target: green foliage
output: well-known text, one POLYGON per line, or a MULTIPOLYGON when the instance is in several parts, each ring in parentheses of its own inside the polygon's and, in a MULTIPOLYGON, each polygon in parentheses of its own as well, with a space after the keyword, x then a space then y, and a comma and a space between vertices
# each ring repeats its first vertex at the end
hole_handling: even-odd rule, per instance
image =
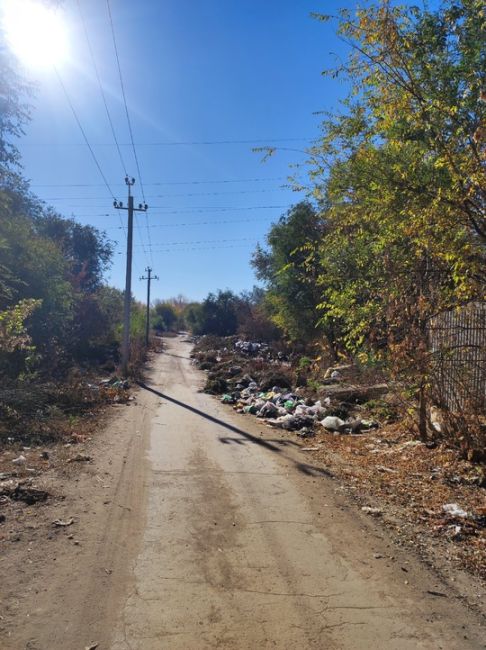
POLYGON ((202 303, 190 305, 186 313, 186 320, 193 333, 197 335, 211 334, 219 336, 228 336, 236 333, 238 325, 237 310, 239 301, 237 296, 232 292, 228 290, 224 291, 219 290, 217 294, 210 293, 202 303))
POLYGON ((14 353, 22 353, 23 357, 23 363, 27 366, 32 359, 35 351, 32 341, 27 329, 26 321, 40 305, 42 301, 31 300, 23 300, 13 306, 8 308, 0 313, 0 359, 3 357, 11 358, 14 353))
POLYGON ((175 306, 169 302, 158 301, 155 305, 154 310, 154 316, 152 323, 154 329, 162 332, 175 330, 179 322, 179 318, 175 306))
MULTIPOLYGON (((36 351, 37 368, 43 373, 64 373, 73 363, 98 360, 102 361, 107 355, 115 356, 119 338, 116 331, 121 320, 121 296, 103 286, 102 275, 111 257, 111 244, 104 235, 91 226, 83 226, 72 220, 65 220, 43 207, 21 184, 16 190, 11 188, 0 190, 0 266, 2 270, 0 285, 0 309, 5 310, 32 300, 37 301, 37 307, 28 320, 27 333, 36 351)), ((1 370, 15 376, 20 370, 18 364, 8 362, 4 354, 1 370)), ((12 358, 18 359, 20 355, 16 354, 12 358)))
MULTIPOLYGON (((266 302, 271 315, 289 338, 309 340, 322 333, 364 363, 385 369, 403 380, 420 402, 420 432, 425 433, 425 401, 429 385, 428 324, 435 314, 468 302, 485 300, 486 262, 486 12, 483 0, 443 0, 436 8, 394 5, 387 0, 376 0, 352 10, 342 9, 337 18, 339 34, 350 47, 350 56, 328 75, 345 77, 351 88, 339 114, 325 116, 320 137, 307 151, 308 192, 320 208, 314 224, 302 218, 301 213, 312 215, 312 208, 301 203, 269 231, 267 250, 257 249, 252 263, 267 288, 266 302)), ((272 155, 278 150, 267 148, 266 155, 272 155)), ((317 16, 327 22, 330 16, 317 16)))
POLYGON ((317 282, 319 271, 319 261, 315 254, 316 247, 326 232, 326 223, 315 209, 309 203, 305 202, 296 205, 276 223, 272 225, 267 237, 267 248, 257 247, 252 260, 252 264, 256 271, 257 277, 265 283, 267 290, 265 301, 266 307, 271 318, 290 340, 309 342, 323 335, 323 328, 319 326, 319 314, 317 307, 320 301, 320 294, 317 282))

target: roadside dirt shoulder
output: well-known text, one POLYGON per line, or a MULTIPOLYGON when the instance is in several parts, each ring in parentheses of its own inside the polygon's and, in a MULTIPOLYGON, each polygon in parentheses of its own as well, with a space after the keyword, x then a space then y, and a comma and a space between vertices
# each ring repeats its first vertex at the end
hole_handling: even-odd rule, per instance
POLYGON ((68 451, 73 456, 86 454, 91 461, 66 463, 56 469, 45 472, 36 482, 36 486, 44 489, 51 495, 46 502, 33 505, 17 504, 8 512, 0 530, 0 572, 2 576, 0 618, 0 634, 4 650, 46 650, 51 647, 80 648, 105 641, 104 636, 116 614, 120 599, 130 587, 132 561, 135 556, 143 528, 145 457, 151 409, 155 400, 151 394, 137 389, 134 393, 135 399, 127 404, 109 407, 101 419, 98 433, 86 444, 74 446, 68 451))

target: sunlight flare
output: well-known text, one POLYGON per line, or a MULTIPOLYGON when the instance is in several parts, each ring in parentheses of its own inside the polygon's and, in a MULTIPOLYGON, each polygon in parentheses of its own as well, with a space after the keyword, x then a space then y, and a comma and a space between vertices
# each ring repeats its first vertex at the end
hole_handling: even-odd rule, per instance
POLYGON ((22 63, 29 67, 41 68, 51 65, 61 65, 66 58, 68 50, 68 41, 66 27, 59 13, 38 1, 32 0, 4 0, 2 4, 3 13, 2 18, 2 26, 9 46, 22 63))

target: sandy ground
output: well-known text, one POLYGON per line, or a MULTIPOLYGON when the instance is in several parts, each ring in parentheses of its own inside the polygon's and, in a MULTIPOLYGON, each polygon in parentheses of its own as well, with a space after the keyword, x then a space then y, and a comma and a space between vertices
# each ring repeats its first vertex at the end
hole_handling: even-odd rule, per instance
POLYGON ((260 426, 258 422, 230 412, 212 398, 197 391, 204 377, 189 362, 190 345, 175 338, 155 361, 145 388, 138 390, 136 402, 111 409, 110 422, 90 446, 93 463, 50 478, 50 491, 57 495, 46 505, 26 507, 18 521, 5 523, 11 534, 0 559, 0 649, 75 650, 97 646, 101 650, 180 650, 277 648, 282 649, 455 649, 486 648, 483 617, 467 609, 453 585, 445 583, 409 553, 395 547, 386 530, 346 499, 337 483, 294 442, 260 426), (63 528, 52 527, 52 520, 74 518, 73 525, 63 528))

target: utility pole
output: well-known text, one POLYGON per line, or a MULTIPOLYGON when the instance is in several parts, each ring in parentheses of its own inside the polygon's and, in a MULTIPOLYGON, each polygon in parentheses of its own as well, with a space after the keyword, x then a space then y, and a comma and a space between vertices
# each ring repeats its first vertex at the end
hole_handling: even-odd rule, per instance
POLYGON ((122 373, 125 378, 128 374, 128 368, 130 356, 130 328, 131 306, 131 287, 132 265, 133 239, 133 218, 134 212, 146 212, 148 208, 147 203, 139 204, 137 209, 134 206, 134 201, 131 192, 131 188, 135 183, 135 179, 125 176, 125 182, 128 188, 128 205, 126 208, 122 202, 114 200, 114 208, 128 211, 127 242, 126 277, 126 282, 124 300, 124 317, 123 330, 122 353, 122 373))
POLYGON ((140 277, 140 280, 147 280, 147 294, 146 317, 146 334, 145 338, 146 348, 149 344, 150 320, 150 297, 151 281, 159 279, 157 275, 151 276, 152 268, 148 267, 144 270, 147 272, 147 277, 144 276, 140 277))

